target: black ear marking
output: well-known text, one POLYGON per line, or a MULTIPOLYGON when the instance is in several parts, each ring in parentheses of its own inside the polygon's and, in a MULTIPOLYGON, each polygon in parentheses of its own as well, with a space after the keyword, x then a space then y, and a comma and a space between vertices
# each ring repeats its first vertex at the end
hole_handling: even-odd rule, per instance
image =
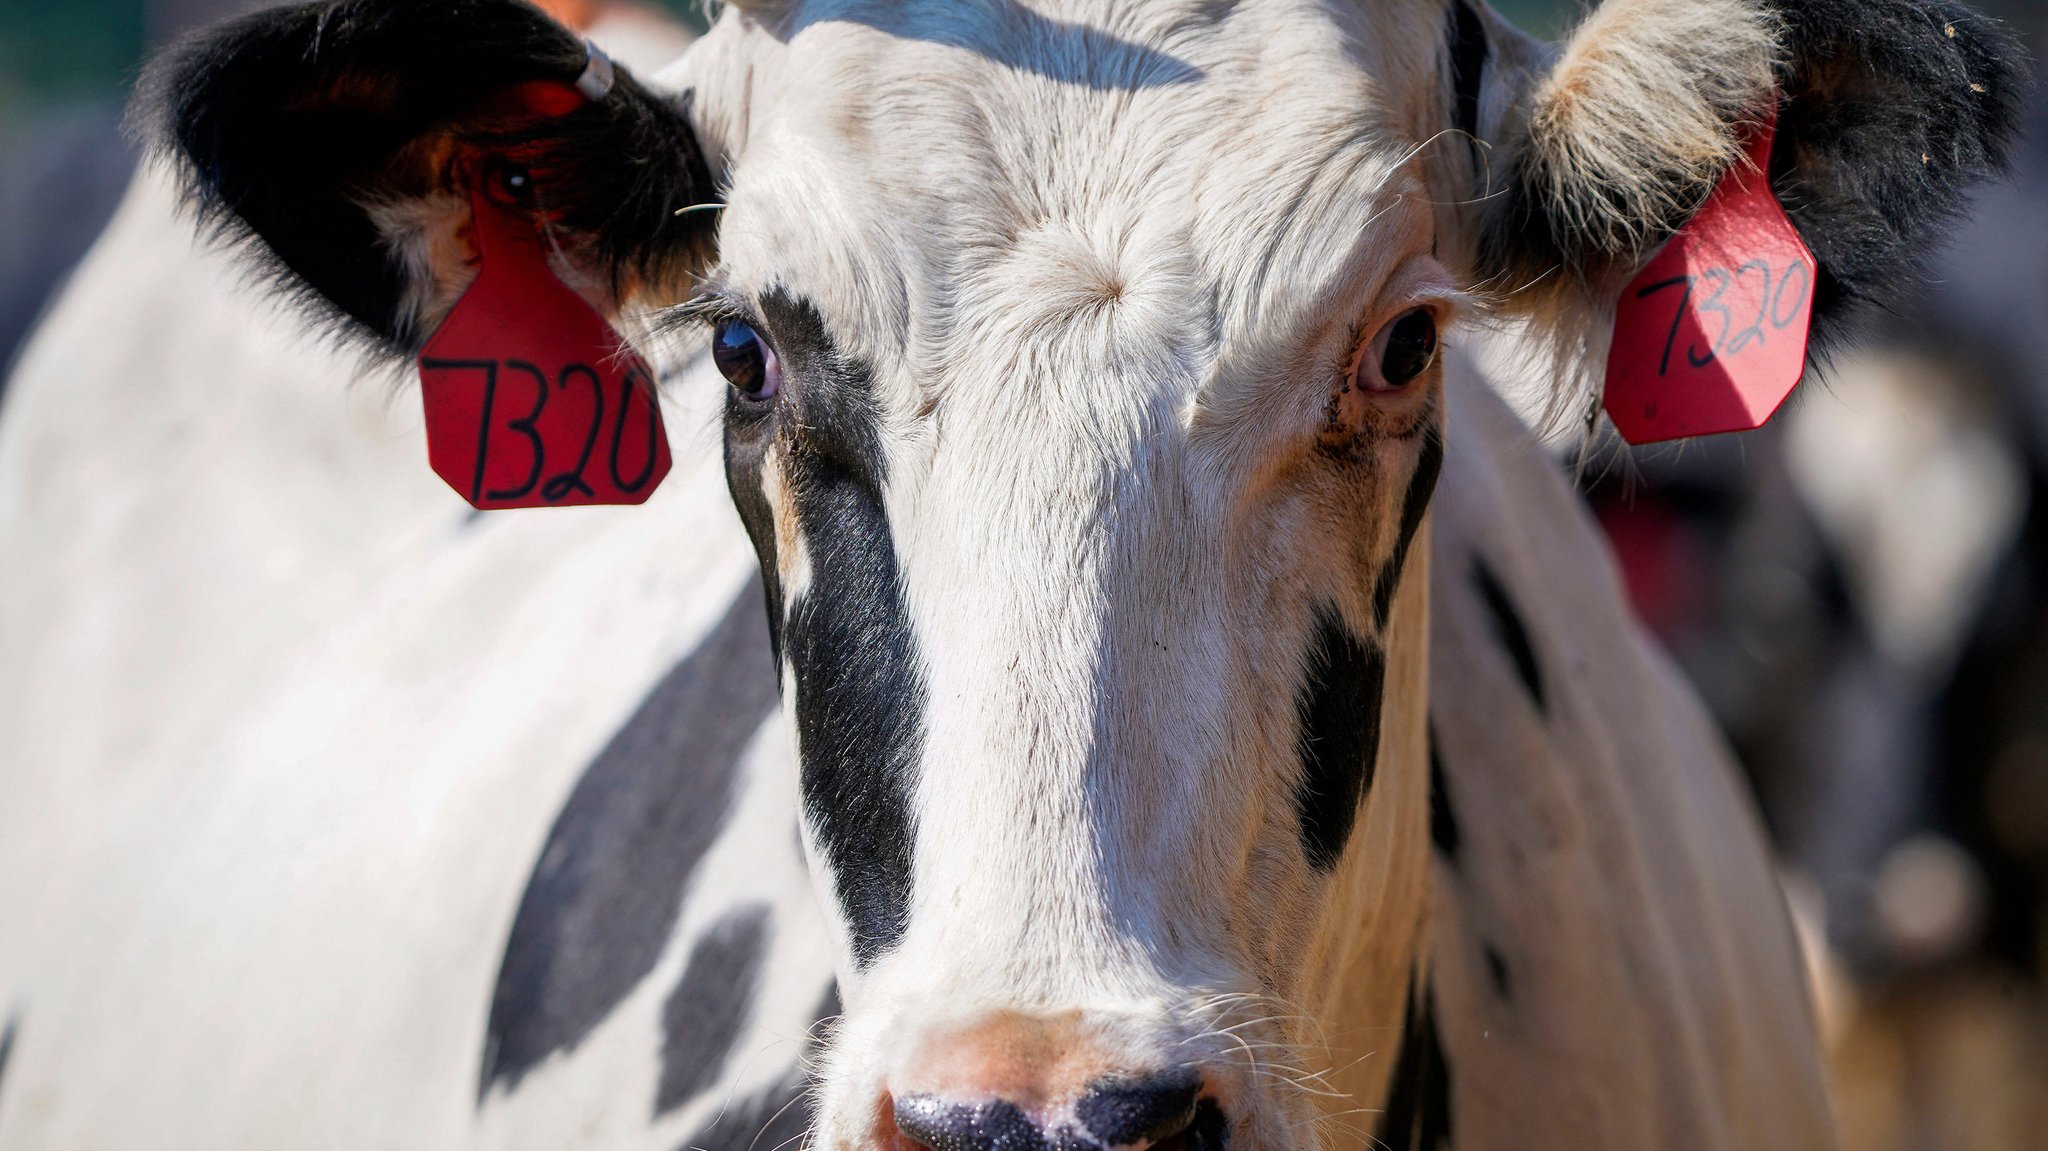
POLYGON ((1521 681, 1539 712, 1546 710, 1545 685, 1539 663, 1527 627, 1501 582, 1483 557, 1475 554, 1473 572, 1475 584, 1492 619, 1496 635, 1506 650, 1521 681))
POLYGON ((130 123, 152 151, 175 162, 201 225, 251 250, 285 293, 387 352, 405 352, 425 334, 406 331, 401 310, 409 288, 364 205, 417 198, 448 186, 461 155, 476 149, 512 152, 535 175, 541 209, 558 228, 581 235, 615 286, 628 276, 659 277, 709 243, 709 213, 675 217, 672 208, 713 191, 682 102, 655 95, 619 68, 610 94, 557 117, 510 113, 492 102, 517 85, 536 81, 571 86, 589 62, 584 42, 521 0, 328 0, 253 13, 187 39, 153 60, 138 86, 130 123))
POLYGON ((1318 611, 1303 684, 1296 690, 1297 748, 1302 768, 1294 796, 1302 845, 1310 865, 1325 872, 1334 867, 1349 839, 1359 810, 1373 783, 1380 736, 1386 662, 1383 652, 1357 638, 1332 608, 1318 611))
POLYGON ((1970 187, 2004 171, 2020 126, 2027 81, 2024 50, 2000 23, 1954 0, 1803 0, 1777 4, 1792 62, 1785 78, 1771 172, 1774 188, 1820 265, 1814 295, 1814 340, 1821 353, 1921 283, 1941 235, 1967 207, 1970 187))

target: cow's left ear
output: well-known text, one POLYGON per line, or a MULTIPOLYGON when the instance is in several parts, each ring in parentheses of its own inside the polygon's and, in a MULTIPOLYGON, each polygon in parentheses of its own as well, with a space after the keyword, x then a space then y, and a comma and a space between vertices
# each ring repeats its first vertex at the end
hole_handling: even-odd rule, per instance
POLYGON ((687 99, 651 91, 524 0, 326 0, 251 14, 186 40, 154 61, 139 87, 133 119, 150 147, 173 161, 202 220, 246 245, 299 303, 392 354, 415 352, 474 276, 470 223, 473 190, 484 180, 499 180, 507 208, 545 227, 561 273, 608 312, 647 287, 685 274, 709 255, 712 213, 675 214, 715 192, 689 121, 687 99))
POLYGON ((1489 83, 1514 88, 1488 94, 1499 148, 1490 169, 1480 171, 1477 275, 1509 309, 1566 328, 1570 319, 1611 315, 1612 294, 1698 207, 1741 155, 1745 130, 1777 113, 1771 184, 1818 262, 1813 331, 1817 351, 1910 287, 1975 183, 2002 170, 2017 131, 2026 73, 2022 49, 1998 23, 1953 0, 1606 0, 1552 56, 1505 50, 1489 83))

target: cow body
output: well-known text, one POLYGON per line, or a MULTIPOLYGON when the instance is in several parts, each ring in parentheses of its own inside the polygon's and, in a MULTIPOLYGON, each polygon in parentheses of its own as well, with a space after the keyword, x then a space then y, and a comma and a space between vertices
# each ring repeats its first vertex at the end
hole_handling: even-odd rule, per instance
MULTIPOLYGON (((74 888, 17 888, 34 936, 2 975, 29 988, 0 1118, 62 1143, 180 1127, 208 1143, 289 1135, 312 1112, 264 1089, 271 1077, 393 1141, 622 1145, 805 1140, 822 1151, 1389 1146, 1825 1146, 1828 1126, 1798 958, 1755 822, 1700 711, 1636 630, 1585 515, 1471 356, 1479 287, 1525 317, 1558 404, 1595 368, 1606 296, 1740 159, 1740 125, 1789 89, 1772 178, 1820 256, 1816 329, 1825 337, 1913 260, 1897 241, 1933 228, 2003 147, 2011 67, 1994 35, 1905 3, 1785 10, 1727 0, 1617 0, 1554 54, 1462 0, 1439 3, 741 5, 652 88, 512 0, 340 0, 248 17, 160 62, 143 96, 205 222, 246 243, 310 309, 386 351, 415 351, 476 276, 474 210, 545 238, 550 271, 608 314, 662 307, 661 332, 707 323, 724 391, 724 475, 743 533, 708 494, 708 408, 678 403, 677 470, 645 527, 569 511, 515 534, 448 514, 397 551, 351 549, 358 608, 278 677, 263 655, 289 643, 253 627, 258 701, 212 699, 206 723, 164 722, 159 768, 228 764, 176 842, 249 917, 213 939, 88 865, 74 888), (80 959, 109 918, 136 935, 102 954, 171 956, 233 1004, 180 1037, 239 1070, 188 1107, 184 1063, 144 1074, 111 1041, 95 991, 164 986, 80 959), (360 999, 436 1021, 421 1075, 387 1075, 374 1013, 221 979, 219 958, 276 944, 313 970, 372 976, 360 999), (1898 150, 1902 123, 1931 137, 1912 175, 1861 180, 1871 145, 1898 150), (154 1086, 112 1121, 67 1094, 96 1075, 154 1086), (497 963, 490 993, 421 1009, 441 947, 456 984, 497 963), (323 748, 304 793, 273 791, 278 749, 323 748), (364 922, 403 929, 373 965, 332 944, 364 922), (1927 61, 1974 80, 1898 108, 1927 61), (412 854, 383 851, 394 801, 410 809, 412 854), (1505 190, 1486 192, 1485 140, 1502 141, 1505 190), (271 850, 295 862, 267 886, 247 861, 271 850), (527 834, 476 853, 467 837, 516 824, 527 834), (465 1036, 478 1060, 457 1075, 441 1053, 465 1036), (810 1082, 809 1131, 787 1117, 810 1082), (328 1062, 374 1076, 346 1090, 328 1062)), ((196 714, 183 685, 126 689, 77 675, 20 723, 53 779, 79 716, 137 690, 142 714, 196 714)), ((58 574, 98 542, 28 515, 19 529, 58 574)), ((71 361, 55 328, 29 362, 29 411, 71 361)), ((162 513, 127 524, 142 554, 185 547, 162 513)), ((66 659, 76 629, 28 614, 14 628, 66 659)), ((7 836, 96 857, 61 819, 7 836)), ((32 440, 12 451, 26 475, 58 458, 32 440)), ((165 1031, 208 1000, 168 992, 165 1031)))

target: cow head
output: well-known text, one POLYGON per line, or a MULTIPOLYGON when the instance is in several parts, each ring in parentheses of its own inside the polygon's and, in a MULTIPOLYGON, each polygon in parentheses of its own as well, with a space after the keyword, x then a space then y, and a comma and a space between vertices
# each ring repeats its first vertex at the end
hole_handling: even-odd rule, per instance
POLYGON ((592 64, 580 42, 514 0, 342 0, 250 16, 168 55, 145 97, 206 218, 247 239, 301 298, 394 352, 414 348, 469 281, 466 186, 487 179, 549 228, 559 272, 609 311, 641 304, 703 329, 726 379, 725 453, 734 500, 759 552, 800 759, 803 837, 837 930, 846 1010, 823 1068, 818 1131, 834 1149, 912 1141, 945 1151, 1004 1145, 1313 1144, 1328 1094, 1370 1109, 1383 1095, 1420 937, 1427 882, 1422 525, 1444 450, 1442 341, 1475 310, 1516 312, 1575 369, 1592 353, 1612 288, 1682 222, 1739 154, 1741 126, 1783 106, 1773 180, 1820 259, 1820 334, 1897 283, 1970 182, 1997 165, 2017 86, 2010 46, 1983 19, 1938 0, 1772 6, 1753 0, 1610 0, 1561 51, 1528 41, 1470 0, 761 2, 734 6, 658 86, 620 76, 593 99, 562 97, 592 64))

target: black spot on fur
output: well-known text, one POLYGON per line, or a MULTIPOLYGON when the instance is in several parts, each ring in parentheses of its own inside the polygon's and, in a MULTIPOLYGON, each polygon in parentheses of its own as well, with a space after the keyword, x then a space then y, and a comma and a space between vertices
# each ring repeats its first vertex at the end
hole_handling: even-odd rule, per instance
POLYGON ((515 918, 493 996, 479 1090, 480 1099, 496 1084, 512 1090, 527 1071, 551 1054, 577 1045, 654 967, 674 928, 688 880, 721 829, 735 793, 739 757, 777 704, 758 585, 749 584, 706 640, 663 679, 582 775, 548 836, 515 918))
POLYGON ((1312 867, 1327 871, 1334 867, 1350 836, 1360 806, 1372 783, 1379 743, 1386 657, 1354 636, 1332 608, 1318 610, 1303 683, 1297 692, 1297 740, 1302 772, 1294 793, 1303 850, 1312 867))
POLYGON ((1382 629, 1386 626, 1410 546, 1427 510, 1440 476, 1443 459, 1442 431, 1433 424, 1424 431, 1416 468, 1403 499, 1402 514, 1394 549, 1378 576, 1374 591, 1374 609, 1377 623, 1382 629))
POLYGON ((1428 749, 1430 780, 1430 809, 1432 842, 1447 861, 1455 866, 1461 844, 1461 830, 1452 803, 1433 727, 1428 734, 1428 749))
POLYGON ((1504 1001, 1511 1000, 1513 996, 1512 974, 1502 953, 1490 943, 1483 946, 1483 954, 1491 982, 1498 997, 1504 1001))
POLYGON ((1425 984, 1419 989, 1412 983, 1389 1094, 1378 1124, 1375 1146, 1390 1151, 1438 1151, 1451 1145, 1453 1120, 1450 1106, 1451 1076, 1433 1011, 1433 990, 1425 984))
POLYGON ((1477 145, 1479 106, 1485 67, 1490 48, 1483 24, 1467 0, 1454 0, 1449 19, 1449 55, 1452 68, 1453 126, 1468 137, 1473 146, 1477 145))
POLYGON ((8 1065, 18 1030, 19 1018, 10 1016, 4 1029, 0 1029, 0 1090, 4 1090, 8 1065))
MULTIPOLYGON (((777 1083, 719 1109, 710 1121, 678 1146, 676 1151, 795 1151, 807 1136, 811 1117, 807 1098, 809 1086, 802 1074, 794 1074, 777 1083)), ((836 984, 828 986, 814 1013, 814 1024, 806 1056, 815 1055, 822 1045, 823 1025, 841 1013, 836 984)))
POLYGON ((766 572, 775 571, 773 511, 760 491, 761 459, 775 451, 809 557, 812 576, 807 590, 789 603, 780 641, 794 676, 801 786, 807 818, 831 866, 837 895, 851 929, 855 958, 866 965, 893 945, 903 928, 911 891, 910 778, 921 748, 926 690, 904 599, 891 530, 881 500, 887 474, 868 368, 840 355, 812 304, 773 291, 761 300, 766 330, 790 380, 783 405, 767 411, 749 410, 730 397, 726 421, 728 476, 766 572))
POLYGON ((808 1085, 801 1076, 794 1076, 735 1101, 680 1144, 675 1151, 789 1151, 800 1146, 808 1133, 811 1117, 808 1105, 808 1085))
POLYGON ((761 904, 734 910, 711 927, 694 944, 683 973, 663 1007, 662 1067, 654 1110, 657 1117, 680 1106, 718 1081, 752 1008, 770 935, 769 909, 761 904))
POLYGON ((1477 588, 1493 622, 1496 636, 1508 652, 1519 678, 1539 711, 1546 707, 1545 687, 1539 664, 1527 627, 1505 589, 1483 557, 1475 556, 1473 574, 1477 588))
POLYGON ((411 351, 428 333, 403 330, 400 312, 407 275, 391 258, 363 205, 464 188, 458 169, 483 152, 511 155, 534 172, 538 204, 558 229, 582 240, 615 284, 629 275, 660 276, 706 252, 713 223, 709 212, 676 217, 673 210, 709 196, 715 189, 687 119, 686 101, 655 95, 619 67, 611 95, 562 116, 542 119, 495 102, 515 85, 534 81, 572 84, 587 64, 584 42, 528 4, 512 0, 331 0, 252 13, 186 40, 156 58, 139 85, 132 120, 153 150, 175 157, 201 221, 263 253, 270 271, 305 304, 392 353, 411 351))

